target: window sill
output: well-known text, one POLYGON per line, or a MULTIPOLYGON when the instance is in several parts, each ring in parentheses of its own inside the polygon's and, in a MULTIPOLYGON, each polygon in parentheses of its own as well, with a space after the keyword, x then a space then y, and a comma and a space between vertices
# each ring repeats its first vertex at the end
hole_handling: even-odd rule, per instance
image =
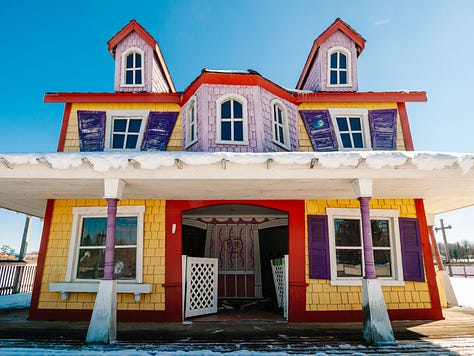
MULTIPOLYGON (((331 280, 330 284, 333 286, 362 286, 362 278, 356 278, 354 279, 345 279, 331 280)), ((387 279, 378 278, 381 284, 381 286, 405 286, 405 282, 403 280, 387 279)))
POLYGON ((249 144, 248 140, 246 141, 228 141, 216 140, 215 143, 219 145, 244 145, 248 146, 249 144))
MULTIPOLYGON (((73 292, 86 293, 97 293, 99 285, 99 282, 60 282, 56 283, 49 283, 49 292, 60 292, 62 301, 69 299, 69 293, 73 292)), ((121 282, 117 282, 117 293, 127 293, 134 294, 135 298, 137 302, 141 300, 141 294, 147 294, 152 292, 151 284, 144 284, 121 282)))

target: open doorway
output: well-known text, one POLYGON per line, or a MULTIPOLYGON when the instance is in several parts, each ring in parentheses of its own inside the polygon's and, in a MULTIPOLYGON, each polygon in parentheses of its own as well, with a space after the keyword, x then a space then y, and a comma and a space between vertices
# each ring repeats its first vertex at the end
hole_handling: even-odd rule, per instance
POLYGON ((218 313, 212 315, 196 317, 196 320, 284 320, 283 311, 277 304, 274 279, 272 273, 270 261, 288 255, 288 214, 279 210, 251 205, 239 204, 224 204, 193 209, 182 213, 182 255, 205 258, 216 258, 218 262, 218 313))

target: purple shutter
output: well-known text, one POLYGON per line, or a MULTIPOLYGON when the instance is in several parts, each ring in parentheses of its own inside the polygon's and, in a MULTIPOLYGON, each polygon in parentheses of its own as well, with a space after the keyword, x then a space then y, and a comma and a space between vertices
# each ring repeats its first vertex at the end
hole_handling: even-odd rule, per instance
POLYGON ((77 110, 78 124, 78 128, 80 144, 80 151, 104 151, 105 122, 106 116, 106 112, 96 111, 87 111, 77 110))
POLYGON ((368 112, 371 133, 372 143, 372 150, 395 150, 396 148, 397 115, 397 109, 388 109, 386 110, 372 110, 368 112))
POLYGON ((413 218, 399 218, 399 222, 401 245, 402 259, 404 279, 406 281, 424 281, 424 271, 422 257, 421 242, 419 230, 418 220, 413 218))
POLYGON ((177 120, 178 112, 150 112, 141 148, 142 151, 152 150, 159 151, 165 151, 167 147, 171 134, 177 120))
POLYGON ((311 110, 305 111, 301 110, 300 114, 304 123, 307 132, 312 144, 314 151, 338 151, 338 146, 334 130, 328 110, 311 110))
POLYGON ((328 226, 328 220, 327 216, 313 215, 308 215, 308 235, 309 269, 310 278, 323 279, 330 279, 330 262, 329 249, 328 226))

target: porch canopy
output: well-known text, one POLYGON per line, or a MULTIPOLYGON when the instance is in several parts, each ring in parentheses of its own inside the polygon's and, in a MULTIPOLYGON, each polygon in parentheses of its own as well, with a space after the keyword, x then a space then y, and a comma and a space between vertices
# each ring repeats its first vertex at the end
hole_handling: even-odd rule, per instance
POLYGON ((304 199, 308 200, 327 199, 356 199, 351 183, 356 179, 372 179, 374 198, 424 198, 426 212, 433 215, 469 206, 474 204, 474 154, 403 151, 359 151, 355 152, 340 152, 236 153, 220 152, 216 153, 170 152, 100 152, 0 154, 0 207, 38 217, 44 217, 47 199, 102 199, 104 195, 104 179, 121 179, 126 183, 122 199, 205 200, 243 200, 304 199))

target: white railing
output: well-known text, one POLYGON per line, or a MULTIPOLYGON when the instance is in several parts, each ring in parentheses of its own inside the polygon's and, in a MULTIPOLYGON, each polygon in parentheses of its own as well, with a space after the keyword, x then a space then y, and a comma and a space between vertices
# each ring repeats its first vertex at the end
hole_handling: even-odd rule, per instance
POLYGON ((36 269, 36 264, 27 264, 23 262, 0 262, 0 295, 7 295, 21 293, 32 292, 34 280, 36 269))

